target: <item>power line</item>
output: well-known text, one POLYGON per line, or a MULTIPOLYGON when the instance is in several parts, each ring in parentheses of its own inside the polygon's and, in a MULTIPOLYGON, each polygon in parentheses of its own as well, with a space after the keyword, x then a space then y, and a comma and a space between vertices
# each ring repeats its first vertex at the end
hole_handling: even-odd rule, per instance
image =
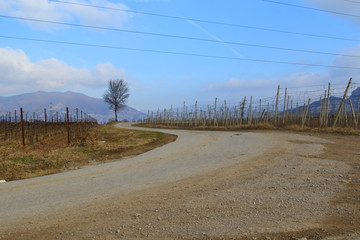
POLYGON ((272 3, 277 4, 288 6, 300 8, 312 10, 317 11, 329 13, 340 15, 348 16, 353 17, 360 18, 360 15, 357 15, 345 13, 336 12, 336 11, 325 10, 317 8, 302 6, 294 4, 286 3, 270 0, 263 0, 263 1, 272 3))
POLYGON ((122 29, 105 27, 96 26, 62 22, 37 19, 20 17, 10 16, 4 15, 0 15, 1 18, 6 18, 22 20, 29 21, 45 23, 50 24, 64 25, 76 27, 90 28, 94 29, 105 30, 130 33, 137 34, 149 35, 153 36, 173 38, 189 40, 208 42, 220 43, 224 44, 239 45, 248 47, 263 48, 286 51, 299 52, 315 54, 330 55, 336 56, 351 57, 360 57, 360 55, 342 54, 328 52, 300 49, 289 48, 272 46, 255 44, 238 42, 224 41, 209 39, 191 37, 167 34, 148 32, 122 29))
POLYGON ((123 9, 119 8, 107 7, 95 5, 79 3, 57 0, 50 0, 50 2, 65 4, 87 7, 103 9, 133 13, 152 16, 173 19, 198 22, 203 23, 218 25, 241 28, 257 30, 264 31, 286 34, 298 35, 303 36, 321 38, 339 40, 345 41, 360 42, 360 39, 356 39, 350 38, 323 35, 307 33, 282 30, 277 29, 260 27, 247 25, 243 25, 239 24, 216 21, 199 19, 182 17, 170 15, 162 14, 147 12, 131 10, 123 9))
POLYGON ((290 65, 306 66, 311 67, 319 67, 332 68, 347 69, 360 70, 360 67, 337 66, 331 65, 316 64, 291 62, 271 60, 259 59, 246 58, 232 57, 222 56, 191 53, 169 51, 156 50, 146 49, 133 48, 114 46, 85 43, 81 43, 64 41, 51 40, 20 37, 0 35, 0 38, 14 39, 19 40, 29 41, 42 42, 59 44, 72 45, 90 47, 113 49, 132 51, 144 52, 164 54, 185 56, 200 57, 219 59, 235 60, 242 61, 260 62, 265 63, 283 64, 290 65))

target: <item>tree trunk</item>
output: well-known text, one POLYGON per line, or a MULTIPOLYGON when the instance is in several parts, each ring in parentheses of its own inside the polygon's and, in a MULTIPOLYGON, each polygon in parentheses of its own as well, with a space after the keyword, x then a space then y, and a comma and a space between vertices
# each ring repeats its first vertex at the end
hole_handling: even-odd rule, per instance
POLYGON ((118 106, 114 106, 115 122, 116 121, 117 123, 118 119, 118 111, 119 107, 118 106))
POLYGON ((115 114, 115 121, 117 122, 118 121, 117 114, 117 110, 114 110, 115 114))

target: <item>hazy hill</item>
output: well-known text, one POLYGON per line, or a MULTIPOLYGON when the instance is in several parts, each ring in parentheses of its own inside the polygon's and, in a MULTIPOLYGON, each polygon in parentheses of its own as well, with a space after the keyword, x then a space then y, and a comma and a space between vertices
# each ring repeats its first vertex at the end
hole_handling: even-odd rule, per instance
MULTIPOLYGON (((27 93, 19 95, 7 97, 0 97, 0 114, 11 111, 18 110, 21 106, 26 112, 33 113, 31 112, 42 113, 44 108, 57 112, 64 112, 66 107, 70 109, 78 109, 83 111, 98 120, 98 122, 102 123, 114 118, 114 113, 109 108, 107 104, 102 99, 90 97, 84 94, 72 92, 68 91, 69 92, 43 92, 27 93)), ((118 113, 119 120, 128 120, 130 121, 142 119, 145 115, 137 110, 127 106, 126 106, 118 113)))
MULTIPOLYGON (((357 111, 359 102, 360 92, 360 87, 356 89, 355 89, 347 99, 346 97, 345 103, 346 109, 349 113, 351 111, 350 104, 350 100, 352 101, 353 105, 355 111, 357 111)), ((330 114, 336 113, 338 111, 342 98, 340 97, 335 97, 331 96, 330 98, 329 111, 330 114)), ((313 115, 319 114, 321 105, 320 100, 318 101, 312 102, 309 107, 309 112, 313 115)), ((323 99, 322 102, 324 101, 323 99)))

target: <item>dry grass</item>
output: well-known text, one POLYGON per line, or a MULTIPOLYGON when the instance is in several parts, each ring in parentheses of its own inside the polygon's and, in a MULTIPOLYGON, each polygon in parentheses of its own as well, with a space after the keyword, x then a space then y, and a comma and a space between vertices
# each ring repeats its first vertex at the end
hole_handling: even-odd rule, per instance
POLYGON ((225 131, 258 130, 287 130, 299 132, 312 133, 323 133, 343 135, 347 135, 360 136, 360 129, 348 128, 343 127, 329 128, 306 127, 302 127, 298 125, 291 125, 283 127, 276 127, 270 124, 266 124, 246 125, 236 126, 238 125, 228 126, 207 126, 187 127, 175 126, 163 125, 147 123, 140 123, 134 125, 136 126, 153 128, 174 129, 199 130, 221 131, 225 131))
POLYGON ((99 125, 93 127, 89 132, 87 136, 68 146, 67 147, 65 134, 45 138, 42 142, 22 148, 19 142, 6 142, 0 146, 0 179, 5 179, 8 181, 28 178, 55 173, 62 172, 71 169, 76 169, 86 165, 98 164, 142 153, 175 140, 176 136, 155 132, 122 129, 116 128, 112 125, 99 125))

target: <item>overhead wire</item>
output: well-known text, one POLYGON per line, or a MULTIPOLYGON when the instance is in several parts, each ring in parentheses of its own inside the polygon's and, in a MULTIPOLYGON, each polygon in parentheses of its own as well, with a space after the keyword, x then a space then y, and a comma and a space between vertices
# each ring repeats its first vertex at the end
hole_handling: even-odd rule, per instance
POLYGON ((272 0, 263 0, 261 1, 277 4, 287 6, 299 8, 311 10, 323 12, 335 14, 340 15, 347 16, 351 17, 360 18, 360 15, 351 14, 338 12, 329 10, 325 10, 317 8, 304 6, 288 3, 280 2, 272 0))
POLYGON ((347 69, 360 70, 360 67, 339 66, 318 64, 304 63, 291 62, 271 60, 261 59, 246 58, 234 57, 223 56, 202 54, 195 53, 191 53, 168 51, 148 49, 134 48, 115 46, 94 44, 88 43, 84 43, 64 41, 53 40, 41 39, 22 37, 12 36, 0 35, 0 38, 14 39, 19 40, 30 41, 51 43, 60 44, 81 46, 90 47, 104 48, 113 49, 133 51, 154 53, 174 55, 190 56, 197 57, 211 58, 232 60, 245 61, 280 64, 291 65, 305 66, 312 67, 319 67, 332 68, 347 69))
POLYGON ((174 35, 168 34, 148 32, 140 31, 130 30, 115 28, 103 27, 99 26, 70 23, 55 21, 46 20, 30 18, 11 16, 4 15, 0 15, 1 18, 17 19, 20 20, 36 22, 51 24, 63 25, 76 27, 89 28, 101 30, 107 30, 121 32, 137 34, 148 35, 162 37, 181 39, 198 41, 220 43, 224 44, 239 45, 248 47, 263 48, 277 50, 287 51, 308 53, 315 54, 328 55, 348 57, 354 57, 358 58, 360 55, 344 54, 335 53, 329 52, 300 49, 289 48, 272 46, 256 44, 236 42, 210 39, 198 38, 194 37, 174 35))
POLYGON ((290 31, 270 28, 260 27, 248 25, 244 25, 233 23, 229 23, 217 21, 200 19, 183 17, 164 14, 155 13, 139 11, 124 9, 120 8, 108 7, 96 5, 80 3, 66 1, 58 0, 50 0, 50 2, 58 3, 63 4, 67 4, 80 6, 87 7, 117 11, 127 12, 132 13, 152 16, 159 17, 189 21, 199 22, 203 23, 233 27, 257 30, 274 32, 278 33, 287 34, 298 35, 310 37, 322 38, 338 40, 357 42, 360 42, 360 39, 349 38, 324 35, 308 33, 290 31))

